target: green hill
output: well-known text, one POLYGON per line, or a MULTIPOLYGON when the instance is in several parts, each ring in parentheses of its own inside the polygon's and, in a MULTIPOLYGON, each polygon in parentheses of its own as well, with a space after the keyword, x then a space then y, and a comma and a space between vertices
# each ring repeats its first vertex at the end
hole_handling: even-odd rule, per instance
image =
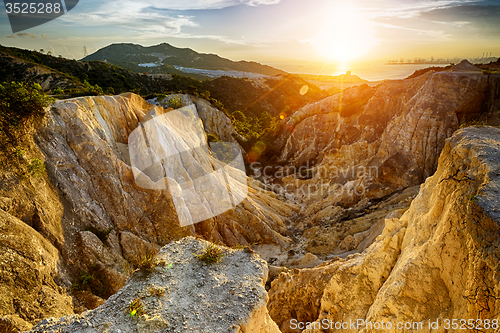
POLYGON ((201 69, 214 70, 224 70, 239 71, 263 74, 272 76, 286 73, 272 67, 254 62, 242 61, 237 62, 223 58, 217 55, 200 53, 188 48, 177 48, 167 43, 146 47, 137 44, 123 43, 109 45, 82 59, 84 61, 96 60, 103 61, 126 68, 136 72, 159 73, 164 73, 163 66, 176 66, 201 69), (146 63, 156 63, 158 67, 141 67, 138 65, 146 63))

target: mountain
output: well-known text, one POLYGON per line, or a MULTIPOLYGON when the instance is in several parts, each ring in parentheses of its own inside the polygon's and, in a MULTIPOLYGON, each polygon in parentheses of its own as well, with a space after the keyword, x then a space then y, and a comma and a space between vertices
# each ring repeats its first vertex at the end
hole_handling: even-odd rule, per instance
POLYGON ((223 58, 217 55, 200 53, 188 48, 177 48, 167 43, 146 47, 137 44, 123 43, 109 45, 82 59, 84 61, 96 60, 105 61, 138 72, 148 72, 161 70, 159 67, 167 65, 201 69, 216 70, 226 70, 256 73, 273 76, 279 74, 285 74, 285 72, 272 67, 254 62, 242 61, 237 62, 223 58), (142 67, 138 64, 154 64, 154 67, 142 67))

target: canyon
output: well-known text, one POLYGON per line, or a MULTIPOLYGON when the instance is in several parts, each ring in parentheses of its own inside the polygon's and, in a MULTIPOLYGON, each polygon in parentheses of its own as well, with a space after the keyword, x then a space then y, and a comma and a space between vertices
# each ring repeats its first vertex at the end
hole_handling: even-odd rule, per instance
MULTIPOLYGON (((36 332, 200 331, 211 322, 211 307, 201 305, 194 311, 172 290, 181 287, 161 277, 160 269, 146 280, 133 271, 144 254, 159 252, 158 257, 181 267, 174 279, 191 281, 182 291, 208 295, 197 276, 184 275, 191 270, 207 270, 220 295, 239 292, 249 305, 242 306, 223 296, 219 301, 229 317, 209 332, 328 332, 336 330, 318 328, 323 321, 338 322, 361 319, 373 322, 415 321, 426 322, 454 318, 498 320, 498 237, 499 233, 498 192, 500 132, 499 126, 500 74, 485 74, 464 62, 448 71, 429 72, 411 79, 386 81, 376 86, 361 85, 307 105, 281 121, 282 130, 274 140, 280 152, 275 165, 254 167, 254 174, 237 183, 234 191, 245 188, 247 195, 237 206, 202 222, 181 227, 171 191, 139 187, 129 151, 129 136, 146 121, 170 113, 172 98, 197 111, 205 134, 236 145, 239 139, 229 117, 202 98, 178 94, 146 101, 133 93, 59 100, 50 106, 33 136, 24 138, 25 155, 19 159, 40 158, 47 170, 41 178, 22 176, 20 163, 2 156, 3 167, 0 174, 0 233, 1 243, 0 330, 16 332, 32 329, 36 332), (125 309, 133 294, 144 292, 153 285, 168 289, 163 301, 148 300, 149 313, 144 318, 129 318, 125 309), (206 244, 202 239, 223 245, 227 255, 220 263, 200 267, 192 253, 206 244), (90 290, 81 287, 85 276, 91 276, 98 286, 90 290), (291 320, 314 323, 296 330, 291 320), (185 322, 175 319, 168 308, 178 309, 185 322), (235 269, 240 264, 253 266, 247 271, 235 269)), ((198 166, 209 167, 214 157, 208 146, 196 152, 198 166)), ((178 144, 199 142, 199 133, 184 131, 178 144)), ((369 333, 369 327, 357 329, 369 333)))

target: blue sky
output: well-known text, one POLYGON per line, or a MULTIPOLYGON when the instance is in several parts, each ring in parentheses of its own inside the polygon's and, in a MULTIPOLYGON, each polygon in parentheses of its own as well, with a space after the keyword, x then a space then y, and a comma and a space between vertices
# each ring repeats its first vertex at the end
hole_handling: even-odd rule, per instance
POLYGON ((367 61, 422 57, 467 57, 480 56, 484 52, 492 52, 494 56, 500 56, 500 1, 396 0, 356 0, 352 1, 322 0, 188 0, 140 1, 80 0, 79 4, 69 13, 49 23, 16 34, 12 33, 3 4, 0 16, 0 44, 30 49, 50 50, 53 54, 78 59, 82 57, 84 46, 91 52, 112 43, 128 42, 150 45, 166 42, 179 47, 189 47, 200 52, 215 53, 234 60, 277 61, 316 60, 321 61, 327 58, 345 58, 351 61, 367 61))

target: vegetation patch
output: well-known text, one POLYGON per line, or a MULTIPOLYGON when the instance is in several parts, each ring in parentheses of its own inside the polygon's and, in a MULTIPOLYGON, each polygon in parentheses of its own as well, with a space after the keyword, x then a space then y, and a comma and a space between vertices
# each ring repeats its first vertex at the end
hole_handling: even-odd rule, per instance
POLYGON ((36 178, 42 178, 45 173, 46 169, 44 164, 40 159, 36 158, 33 158, 27 165, 27 169, 30 175, 36 178))
POLYGON ((35 123, 43 117, 44 113, 44 108, 51 104, 54 100, 43 92, 41 86, 36 83, 28 83, 11 81, 0 84, 0 148, 5 151, 14 149, 21 138, 23 136, 29 133, 35 123))
POLYGON ((204 263, 208 264, 217 263, 221 261, 225 255, 225 253, 224 249, 217 244, 213 243, 210 243, 202 252, 201 254, 194 254, 198 259, 204 263))
POLYGON ((146 253, 140 256, 136 259, 136 265, 135 263, 136 271, 140 271, 142 274, 146 276, 152 273, 157 266, 166 264, 163 262, 165 261, 160 260, 156 257, 156 253, 152 252, 146 252, 146 253))
POLYGON ((470 121, 469 121, 460 125, 460 128, 464 128, 474 126, 480 126, 478 127, 488 126, 486 122, 477 120, 472 120, 470 121))
POLYGON ((78 292, 89 292, 102 298, 107 298, 111 295, 103 274, 102 270, 95 263, 89 267, 88 271, 81 271, 80 274, 79 281, 73 284, 72 289, 78 292))
POLYGON ((145 314, 144 305, 141 299, 142 298, 137 297, 130 302, 128 307, 128 311, 131 318, 137 317, 141 316, 145 314))
POLYGON ((152 296, 160 297, 164 296, 165 292, 165 290, 164 289, 160 287, 154 288, 153 287, 148 290, 148 291, 151 297, 152 296))

